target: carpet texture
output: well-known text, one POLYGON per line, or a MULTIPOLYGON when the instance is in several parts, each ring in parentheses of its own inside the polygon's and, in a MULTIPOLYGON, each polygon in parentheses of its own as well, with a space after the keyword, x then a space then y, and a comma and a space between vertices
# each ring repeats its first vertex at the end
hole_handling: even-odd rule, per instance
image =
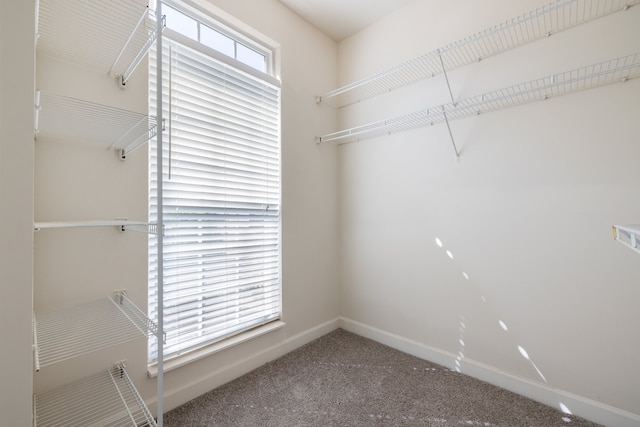
POLYGON ((595 427, 595 424, 459 373, 401 352, 360 336, 338 329, 229 383, 209 392, 166 414, 164 420, 166 427, 240 426, 244 427, 367 426, 467 426, 500 427, 530 426, 541 427, 595 427))

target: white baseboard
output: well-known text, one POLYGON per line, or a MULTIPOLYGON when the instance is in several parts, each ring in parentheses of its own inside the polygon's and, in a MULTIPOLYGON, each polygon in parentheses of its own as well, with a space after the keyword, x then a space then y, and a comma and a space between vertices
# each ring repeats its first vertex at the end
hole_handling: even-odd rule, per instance
MULTIPOLYGON (((173 389, 165 389, 163 400, 164 412, 171 410, 211 390, 245 374, 298 348, 337 329, 340 321, 336 318, 294 335, 275 345, 253 354, 230 365, 203 374, 196 382, 192 382, 173 389)), ((153 414, 156 409, 156 398, 146 402, 153 414)))
MULTIPOLYGON (((559 409, 562 402, 575 415, 608 427, 640 427, 640 415, 623 410, 559 389, 505 372, 491 366, 465 358, 462 362, 460 371, 465 374, 532 399, 549 406, 559 409)), ((359 322, 344 318, 340 318, 339 323, 340 328, 434 363, 453 369, 456 355, 401 336, 378 329, 359 322)))

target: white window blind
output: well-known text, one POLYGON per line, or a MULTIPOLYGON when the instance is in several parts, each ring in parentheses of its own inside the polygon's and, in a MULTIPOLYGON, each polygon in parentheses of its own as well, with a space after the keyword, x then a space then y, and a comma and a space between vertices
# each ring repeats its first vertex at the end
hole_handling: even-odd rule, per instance
MULTIPOLYGON (((163 110, 166 117, 163 156, 165 166, 164 179, 164 326, 167 339, 164 350, 165 357, 169 358, 220 340, 280 318, 281 307, 280 251, 280 87, 270 78, 261 79, 259 72, 249 73, 214 57, 207 49, 195 49, 167 38, 163 42, 163 110)), ((149 237, 149 314, 157 318, 156 276, 157 272, 156 239, 149 237)), ((155 221, 157 180, 155 144, 150 144, 150 221, 155 221)), ((156 91, 155 53, 152 49, 150 61, 150 110, 154 114, 156 91)), ((149 361, 157 359, 156 341, 150 340, 149 361)))

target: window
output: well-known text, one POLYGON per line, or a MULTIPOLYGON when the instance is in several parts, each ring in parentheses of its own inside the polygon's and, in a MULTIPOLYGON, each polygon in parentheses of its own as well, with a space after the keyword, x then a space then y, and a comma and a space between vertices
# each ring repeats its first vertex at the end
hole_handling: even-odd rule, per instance
MULTIPOLYGON (((169 9, 163 40, 163 113, 165 120, 163 158, 164 272, 164 327, 167 339, 164 349, 165 358, 170 358, 224 339, 281 318, 280 245, 280 88, 277 80, 264 72, 270 57, 257 48, 250 48, 236 39, 173 9, 169 9)), ((157 240, 152 235, 149 239, 149 314, 157 319, 157 240)), ((151 222, 156 222, 157 154, 155 144, 150 143, 149 213, 151 222)), ((150 54, 150 115, 156 115, 156 52, 154 47, 150 54)), ((150 340, 149 362, 157 360, 156 340, 150 340)))
POLYGON ((197 20, 169 6, 163 5, 163 13, 166 17, 167 27, 178 33, 239 61, 259 71, 268 72, 267 66, 269 61, 268 54, 268 50, 257 46, 252 47, 235 39, 231 34, 227 34, 222 30, 223 26, 219 25, 215 26, 221 29, 215 29, 213 25, 208 25, 197 20))

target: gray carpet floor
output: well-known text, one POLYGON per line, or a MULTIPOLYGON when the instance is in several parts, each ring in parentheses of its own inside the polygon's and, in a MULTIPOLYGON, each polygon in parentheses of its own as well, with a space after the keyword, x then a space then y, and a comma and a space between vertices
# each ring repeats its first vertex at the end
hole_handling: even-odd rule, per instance
POLYGON ((165 414, 165 427, 240 426, 244 427, 367 426, 467 426, 500 427, 530 426, 541 427, 595 427, 595 424, 443 367, 398 351, 363 337, 339 329, 165 414))

